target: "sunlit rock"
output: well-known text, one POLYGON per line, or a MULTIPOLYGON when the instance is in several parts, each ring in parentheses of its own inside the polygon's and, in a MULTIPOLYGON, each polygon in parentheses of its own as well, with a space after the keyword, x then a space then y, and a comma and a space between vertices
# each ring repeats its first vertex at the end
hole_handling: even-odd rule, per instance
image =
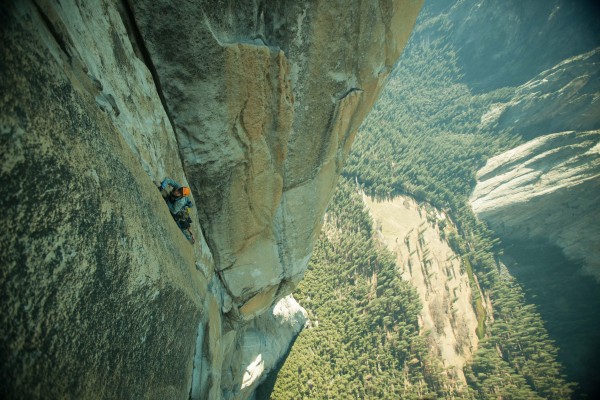
POLYGON ((570 259, 584 262, 586 271, 600 280, 600 210, 598 206, 600 199, 600 131, 566 132, 542 136, 488 160, 487 165, 478 172, 478 181, 470 200, 474 212, 502 236, 517 240, 540 239, 558 245, 570 259))
POLYGON ((493 104, 488 112, 482 116, 482 128, 486 129, 507 130, 528 138, 532 138, 542 134, 572 130, 583 131, 597 129, 600 125, 600 108, 597 103, 600 96, 600 47, 589 52, 570 58, 539 74, 534 78, 517 88, 516 92, 508 102, 493 104))

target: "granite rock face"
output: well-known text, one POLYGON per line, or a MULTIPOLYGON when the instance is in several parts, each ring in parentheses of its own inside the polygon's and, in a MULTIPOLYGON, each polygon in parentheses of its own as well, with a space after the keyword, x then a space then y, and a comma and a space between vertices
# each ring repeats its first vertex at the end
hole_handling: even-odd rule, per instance
POLYGON ((229 389, 225 391, 224 397, 249 397, 268 373, 273 369, 289 349, 290 344, 303 328, 307 318, 306 311, 295 301, 294 297, 290 295, 280 300, 273 308, 254 319, 243 332, 243 339, 232 342, 243 342, 243 346, 235 351, 226 352, 230 358, 224 362, 231 367, 228 371, 224 371, 222 378, 222 386, 229 389), (239 379, 240 375, 242 377, 241 386, 239 379))
POLYGON ((171 5, 170 1, 132 2, 132 10, 157 72, 177 133, 187 177, 201 205, 201 220, 216 261, 216 266, 242 318, 249 319, 270 307, 275 300, 287 295, 302 277, 314 243, 320 230, 321 220, 358 126, 372 105, 408 37, 421 3, 417 1, 356 1, 350 2, 241 1, 233 7, 210 1, 171 5), (173 27, 177 27, 177 46, 173 45, 173 27))
POLYGON ((103 398, 187 398, 191 383, 197 326, 202 322, 209 283, 196 268, 196 260, 201 260, 200 245, 195 249, 188 243, 174 223, 150 176, 166 173, 178 179, 184 178, 175 139, 148 71, 134 55, 117 9, 106 8, 101 20, 103 9, 90 5, 80 9, 68 2, 35 4, 22 1, 2 8, 0 82, 1 103, 0 130, 1 267, 0 272, 1 307, 0 350, 0 397, 7 399, 64 398, 92 399, 103 398), (109 36, 91 34, 88 27, 109 36))
POLYGON ((304 272, 328 202, 358 126, 373 103, 407 39, 422 1, 286 2, 134 2, 14 1, 0 10, 1 58, 0 168, 2 215, 0 288, 3 292, 0 342, 2 398, 190 398, 195 399, 248 398, 303 326, 305 314, 288 296, 304 272), (198 214, 193 216, 197 242, 192 246, 181 234, 153 183, 166 175, 191 186, 198 214))
POLYGON ((508 131, 530 140, 524 144, 490 159, 477 175, 478 181, 470 200, 474 212, 501 236, 512 241, 533 241, 557 245, 570 260, 583 263, 585 271, 600 280, 600 230, 600 212, 597 205, 600 200, 600 110, 597 103, 600 96, 599 73, 600 48, 565 59, 517 88, 508 102, 493 104, 481 120, 482 127, 500 132, 508 131))
POLYGON ((494 104, 487 113, 482 116, 482 126, 499 131, 508 130, 527 138, 531 138, 551 132, 559 132, 572 130, 579 131, 586 131, 600 128, 600 108, 597 103, 600 96, 600 47, 596 49, 567 59, 539 74, 524 84, 518 87, 515 93, 509 101, 505 103, 494 104))
POLYGON ((502 236, 525 241, 529 239, 546 240, 561 247, 568 258, 584 262, 586 271, 600 280, 600 235, 598 231, 600 224, 600 141, 600 130, 582 132, 565 132, 541 136, 491 159, 478 173, 478 182, 471 198, 471 204, 474 212, 502 236))

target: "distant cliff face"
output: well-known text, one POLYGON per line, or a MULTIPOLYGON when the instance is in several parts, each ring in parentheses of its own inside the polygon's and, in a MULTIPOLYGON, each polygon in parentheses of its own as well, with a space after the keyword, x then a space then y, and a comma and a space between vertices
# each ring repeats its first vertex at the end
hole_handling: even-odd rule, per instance
POLYGON ((600 10, 597 3, 592 0, 569 1, 565 0, 533 0, 525 2, 517 0, 510 0, 499 2, 492 0, 443 0, 427 6, 424 12, 431 12, 430 24, 423 25, 422 41, 426 42, 432 37, 446 34, 446 42, 455 49, 463 76, 463 80, 475 92, 480 93, 503 87, 521 85, 535 75, 554 66, 565 59, 587 52, 596 47, 600 38, 600 23, 597 17, 600 10))
POLYGON ((226 6, 219 2, 127 2, 15 1, 2 9, 1 117, 2 267, 0 286, 3 293, 1 395, 7 398, 248 398, 304 323, 303 312, 288 295, 302 277, 326 207, 358 127, 375 100, 412 29, 422 1, 358 1, 350 2, 237 2, 226 6), (193 224, 199 241, 190 246, 174 223, 153 183, 166 175, 191 186, 198 213, 193 224))
POLYGON ((548 133, 567 131, 586 131, 600 128, 600 110, 597 103, 600 90, 600 46, 590 51, 564 60, 537 75, 516 89, 515 93, 509 101, 505 103, 494 104, 486 114, 481 117, 482 128, 498 131, 506 130, 529 139, 548 133))
POLYGON ((477 175, 477 185, 471 197, 472 210, 488 223, 498 234, 510 240, 541 240, 559 246, 570 259, 584 263, 586 271, 600 279, 599 251, 600 247, 600 214, 597 206, 600 194, 600 113, 597 103, 600 92, 599 75, 600 47, 590 51, 565 59, 519 86, 507 102, 494 104, 481 119, 482 128, 494 131, 507 131, 530 140, 525 144, 490 159, 477 175))
POLYGON ((600 280, 600 236, 598 230, 600 223, 600 210, 598 204, 600 197, 600 131, 566 132, 543 136, 493 158, 478 172, 478 183, 472 195, 471 202, 474 212, 489 223, 492 228, 502 236, 515 240, 546 240, 559 246, 572 259, 584 262, 586 271, 600 280))
POLYGON ((481 118, 481 128, 493 132, 509 132, 529 140, 524 144, 491 158, 477 174, 477 184, 470 198, 473 211, 501 237, 506 245, 504 260, 523 286, 529 299, 538 306, 550 334, 559 347, 559 359, 564 363, 569 379, 579 382, 578 393, 593 397, 599 392, 595 382, 600 366, 596 324, 599 299, 597 285, 600 280, 600 212, 598 206, 600 198, 600 113, 597 102, 600 95, 598 80, 599 47, 585 49, 590 38, 592 47, 600 44, 597 34, 583 37, 572 29, 588 28, 580 24, 577 28, 554 21, 556 33, 571 32, 572 36, 564 34, 565 40, 578 40, 572 47, 560 42, 552 49, 553 57, 577 50, 581 52, 548 66, 547 58, 540 58, 544 69, 517 88, 507 101, 493 104, 481 118), (581 326, 590 327, 582 333, 581 326))

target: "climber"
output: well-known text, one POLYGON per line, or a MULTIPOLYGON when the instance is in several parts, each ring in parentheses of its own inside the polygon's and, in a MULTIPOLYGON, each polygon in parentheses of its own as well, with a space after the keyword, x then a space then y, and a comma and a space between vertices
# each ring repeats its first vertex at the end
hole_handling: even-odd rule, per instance
POLYGON ((193 205, 188 196, 189 196, 191 192, 189 187, 182 186, 170 178, 166 178, 157 186, 161 192, 161 194, 165 200, 170 211, 177 224, 189 241, 194 244, 195 239, 191 230, 191 226, 192 221, 190 215, 190 209, 193 205), (167 186, 173 187, 171 191, 167 193, 167 186))

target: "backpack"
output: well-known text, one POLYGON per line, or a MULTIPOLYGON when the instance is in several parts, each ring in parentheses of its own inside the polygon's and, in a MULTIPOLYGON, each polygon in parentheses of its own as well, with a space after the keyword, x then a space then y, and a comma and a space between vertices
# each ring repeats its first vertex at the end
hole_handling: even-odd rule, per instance
POLYGON ((185 207, 184 209, 175 215, 175 219, 178 226, 183 230, 187 230, 191 226, 192 220, 190 216, 190 214, 189 207, 185 207))

